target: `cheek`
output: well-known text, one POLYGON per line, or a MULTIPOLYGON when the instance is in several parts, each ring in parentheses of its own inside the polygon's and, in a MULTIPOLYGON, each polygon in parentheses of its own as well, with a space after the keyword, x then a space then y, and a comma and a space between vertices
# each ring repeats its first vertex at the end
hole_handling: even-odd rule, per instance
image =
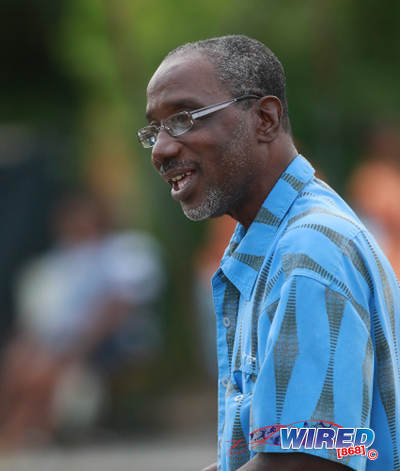
POLYGON ((221 147, 220 156, 220 165, 224 168, 227 175, 239 177, 244 176, 249 172, 254 171, 254 166, 251 161, 251 156, 249 151, 248 140, 243 137, 239 134, 233 139, 228 142, 225 147, 221 147))
POLYGON ((217 185, 225 187, 229 187, 243 175, 250 171, 249 158, 249 139, 247 127, 243 123, 239 123, 234 130, 221 129, 220 132, 206 133, 197 136, 196 142, 191 149, 198 157, 200 170, 206 178, 206 185, 211 186, 217 185), (227 136, 235 136, 228 139, 227 136))

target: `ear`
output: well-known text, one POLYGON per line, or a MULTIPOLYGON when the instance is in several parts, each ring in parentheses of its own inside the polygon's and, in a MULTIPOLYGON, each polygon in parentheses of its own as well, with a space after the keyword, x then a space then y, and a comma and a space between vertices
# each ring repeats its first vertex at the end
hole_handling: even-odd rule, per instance
POLYGON ((261 142, 272 142, 280 132, 283 110, 281 102, 277 97, 270 95, 272 96, 265 96, 259 100, 257 112, 258 116, 258 121, 256 130, 257 136, 261 142))

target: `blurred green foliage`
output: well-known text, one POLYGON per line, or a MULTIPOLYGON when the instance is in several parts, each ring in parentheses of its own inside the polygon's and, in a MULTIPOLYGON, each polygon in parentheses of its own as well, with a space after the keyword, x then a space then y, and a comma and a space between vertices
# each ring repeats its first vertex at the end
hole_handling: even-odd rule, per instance
POLYGON ((164 376, 177 376, 183 374, 194 361, 193 344, 196 334, 191 287, 193 255, 202 239, 206 224, 189 222, 168 195, 168 190, 152 169, 148 153, 136 143, 135 130, 144 123, 145 95, 146 84, 158 64, 169 50, 184 42, 230 33, 244 33, 263 41, 281 58, 287 72, 289 108, 294 136, 302 153, 311 158, 335 187, 341 190, 346 176, 362 153, 362 137, 368 126, 382 119, 399 119, 400 89, 397 82, 400 71, 400 2, 396 0, 375 1, 315 0, 277 2, 270 0, 203 0, 199 2, 176 0, 36 0, 2 0, 0 17, 2 48, 7 57, 2 62, 1 84, 2 123, 19 123, 57 137, 66 150, 74 178, 88 178, 91 168, 105 166, 106 175, 117 169, 112 196, 118 199, 129 222, 154 232, 163 244, 171 278, 166 317, 168 354, 164 376))

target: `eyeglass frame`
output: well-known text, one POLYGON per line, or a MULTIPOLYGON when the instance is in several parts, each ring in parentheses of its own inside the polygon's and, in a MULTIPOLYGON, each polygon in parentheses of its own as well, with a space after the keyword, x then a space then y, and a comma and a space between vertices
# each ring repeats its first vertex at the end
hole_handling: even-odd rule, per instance
POLYGON ((177 137, 184 134, 192 129, 195 123, 195 120, 209 115, 220 110, 224 109, 234 103, 247 99, 259 99, 263 97, 252 94, 246 94, 235 98, 215 104, 206 106, 192 111, 180 111, 169 116, 158 124, 150 124, 138 130, 137 135, 139 141, 144 148, 152 148, 156 143, 158 135, 161 129, 165 129, 170 136, 177 137), (190 126, 181 132, 173 133, 166 122, 172 118, 181 114, 183 114, 189 117, 190 121, 190 126), (157 131, 156 138, 153 145, 145 145, 145 141, 141 140, 141 134, 150 129, 154 127, 157 131))

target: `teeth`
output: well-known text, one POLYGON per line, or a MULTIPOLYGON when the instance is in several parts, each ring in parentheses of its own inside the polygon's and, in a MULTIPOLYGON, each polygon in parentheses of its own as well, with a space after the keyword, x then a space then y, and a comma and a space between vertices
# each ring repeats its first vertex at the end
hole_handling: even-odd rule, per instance
POLYGON ((177 176, 171 179, 172 182, 177 182, 184 178, 185 177, 191 175, 192 172, 190 171, 188 172, 187 172, 183 174, 177 176))

